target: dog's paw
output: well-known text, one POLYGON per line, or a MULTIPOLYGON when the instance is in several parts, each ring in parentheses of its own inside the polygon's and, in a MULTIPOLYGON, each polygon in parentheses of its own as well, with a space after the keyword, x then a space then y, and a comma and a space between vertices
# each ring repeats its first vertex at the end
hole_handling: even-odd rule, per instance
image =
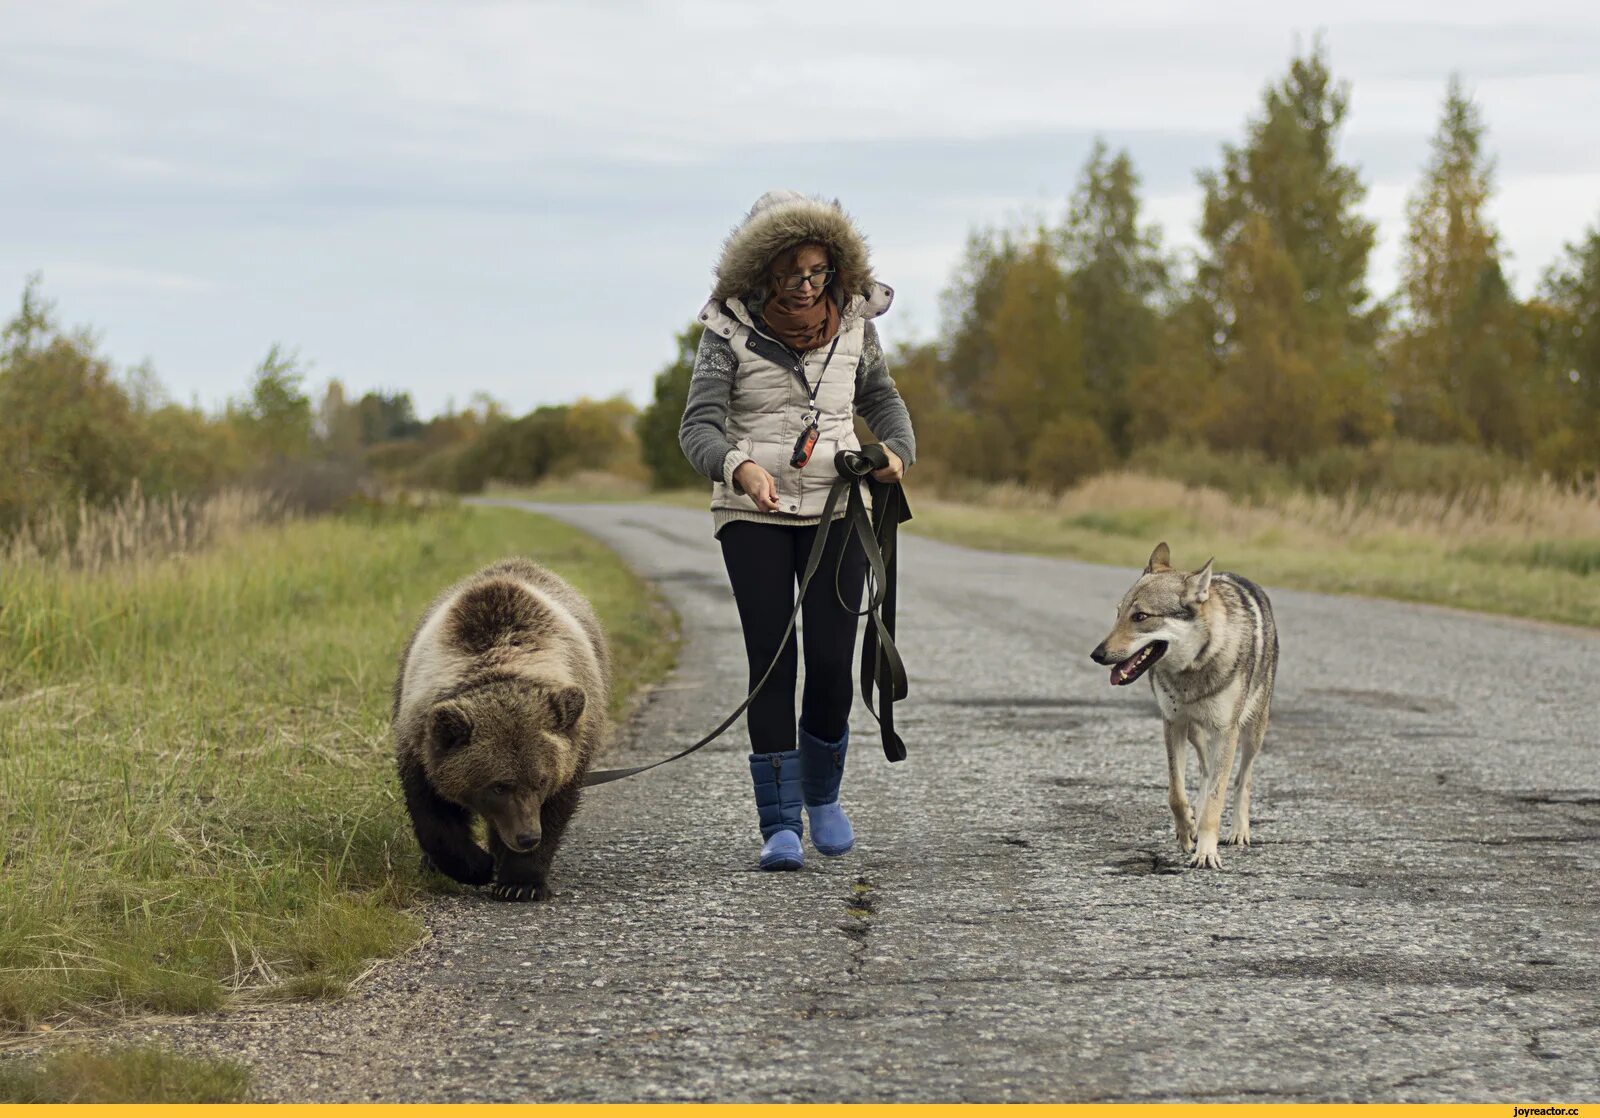
POLYGON ((1241 826, 1235 826, 1230 832, 1225 841, 1229 845, 1247 847, 1251 845, 1251 832, 1248 825, 1241 826))
POLYGON ((1197 832, 1192 825, 1186 826, 1180 823, 1175 826, 1175 833, 1179 847, 1183 853, 1192 853, 1196 847, 1197 832))
POLYGON ((542 882, 495 882, 485 887, 489 894, 499 900, 517 902, 533 901, 538 902, 549 900, 552 894, 548 887, 542 882))
POLYGON ((1192 855, 1189 863, 1191 868, 1215 869, 1222 870, 1222 864, 1216 848, 1215 836, 1211 836, 1210 841, 1201 843, 1192 855))

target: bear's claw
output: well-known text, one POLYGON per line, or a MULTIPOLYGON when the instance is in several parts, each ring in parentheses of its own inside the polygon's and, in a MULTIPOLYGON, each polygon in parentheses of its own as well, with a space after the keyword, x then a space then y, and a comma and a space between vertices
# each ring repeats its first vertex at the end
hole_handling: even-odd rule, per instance
POLYGON ((486 887, 492 896, 501 900, 519 902, 530 901, 542 902, 551 898, 551 892, 543 882, 521 882, 517 883, 495 882, 486 887))

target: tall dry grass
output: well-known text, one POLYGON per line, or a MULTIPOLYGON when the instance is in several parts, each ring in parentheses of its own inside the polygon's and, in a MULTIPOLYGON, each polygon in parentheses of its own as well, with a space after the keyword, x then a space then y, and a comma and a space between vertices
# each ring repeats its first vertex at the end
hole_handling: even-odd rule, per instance
POLYGON ((1442 493, 1353 489, 1337 496, 1298 490, 1249 499, 1212 487, 1125 471, 1091 478, 1057 495, 1012 484, 961 487, 926 499, 913 494, 913 531, 969 546, 1063 556, 1130 567, 1143 563, 1156 541, 1167 540, 1179 562, 1198 564, 1213 555, 1221 568, 1245 573, 1267 585, 1405 599, 1581 625, 1600 626, 1600 486, 1593 481, 1566 484, 1540 479, 1509 480, 1442 493))
POLYGON ((290 514, 283 497, 257 489, 231 488, 206 496, 148 496, 135 481, 128 494, 105 506, 94 506, 81 499, 75 510, 55 509, 23 525, 0 542, 0 555, 8 568, 54 566, 95 574, 109 567, 145 563, 200 551, 255 525, 281 520, 290 514))
POLYGON ((1288 527, 1333 540, 1412 533, 1445 544, 1524 541, 1530 537, 1600 541, 1600 481, 1560 483, 1547 478, 1468 488, 1454 494, 1351 490, 1339 496, 1301 491, 1252 502, 1213 488, 1124 470, 1097 475, 1058 495, 1010 482, 983 487, 964 487, 947 495, 959 504, 1091 518, 1135 510, 1182 509, 1186 516, 1231 534, 1248 535, 1288 527))

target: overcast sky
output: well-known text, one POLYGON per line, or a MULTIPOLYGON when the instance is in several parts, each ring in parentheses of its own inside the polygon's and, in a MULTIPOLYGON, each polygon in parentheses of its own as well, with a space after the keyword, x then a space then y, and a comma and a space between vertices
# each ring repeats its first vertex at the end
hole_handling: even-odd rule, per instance
POLYGON ((1517 288, 1527 294, 1563 246, 1600 218, 1600 6, 1590 3, 1381 2, 1205 4, 919 3, 344 3, 0 1, 0 294, 8 318, 27 275, 37 271, 68 324, 91 324, 119 367, 148 358, 173 397, 212 406, 240 391, 272 342, 300 350, 314 387, 335 376, 350 390, 410 390, 424 416, 483 389, 514 408, 622 392, 643 403, 679 329, 704 301, 720 239, 760 192, 778 185, 840 197, 868 233, 879 274, 898 288, 896 308, 880 325, 888 342, 932 335, 940 296, 970 228, 1040 214, 1055 219, 1096 134, 1130 150, 1169 247, 1193 247, 1199 200, 1194 171, 1215 166, 1296 49, 1322 30, 1336 74, 1353 84, 1342 155, 1360 166, 1380 232, 1371 281, 1380 294, 1393 287, 1406 196, 1414 187, 1450 72, 1458 71, 1483 108, 1498 166, 1497 217, 1517 288))

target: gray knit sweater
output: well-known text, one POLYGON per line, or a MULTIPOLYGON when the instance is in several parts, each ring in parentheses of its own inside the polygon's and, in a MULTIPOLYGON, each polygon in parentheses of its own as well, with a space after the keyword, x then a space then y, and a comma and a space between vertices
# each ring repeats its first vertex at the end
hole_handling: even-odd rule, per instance
MULTIPOLYGON (((738 361, 728 341, 708 329, 701 336, 679 435, 681 448, 696 471, 714 481, 721 481, 724 462, 734 445, 727 435, 727 418, 738 361)), ((855 409, 875 435, 909 467, 915 462, 916 444, 910 416, 889 372, 874 322, 864 323, 863 348, 856 372, 855 409)), ((817 523, 821 518, 770 513, 717 510, 715 530, 732 520, 800 525, 817 523)))

